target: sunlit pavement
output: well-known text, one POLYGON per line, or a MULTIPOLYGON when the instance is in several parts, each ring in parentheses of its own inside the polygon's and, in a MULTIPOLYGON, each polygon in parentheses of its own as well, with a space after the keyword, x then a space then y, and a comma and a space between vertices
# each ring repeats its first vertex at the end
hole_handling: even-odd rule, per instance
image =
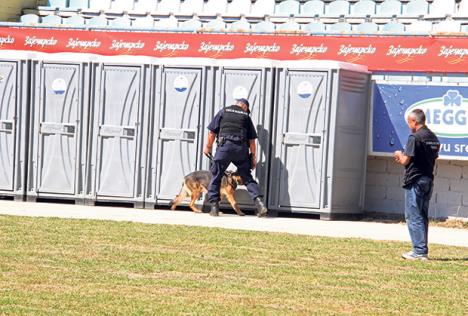
MULTIPOLYGON (((242 217, 232 214, 222 214, 218 217, 212 217, 205 213, 195 213, 188 211, 150 210, 114 207, 102 207, 41 203, 27 203, 8 201, 0 201, 0 214, 6 215, 36 217, 52 217, 74 219, 107 220, 114 221, 124 221, 153 224, 165 224, 195 226, 211 227, 257 231, 289 233, 294 234, 332 237, 361 238, 376 240, 409 241, 409 237, 406 226, 400 223, 395 224, 355 221, 323 221, 306 218, 277 217, 273 218, 258 218, 254 216, 246 216, 242 217)), ((468 230, 437 227, 430 227, 429 234, 429 243, 468 247, 468 230)))

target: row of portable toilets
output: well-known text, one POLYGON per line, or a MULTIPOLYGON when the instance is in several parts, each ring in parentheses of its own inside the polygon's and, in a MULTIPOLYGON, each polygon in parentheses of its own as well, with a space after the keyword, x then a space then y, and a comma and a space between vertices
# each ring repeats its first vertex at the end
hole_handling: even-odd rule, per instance
MULTIPOLYGON (((83 54, 49 54, 5 51, 0 53, 0 196, 31 201, 46 199, 70 200, 76 203, 93 204, 100 202, 128 203, 138 207, 151 208, 167 204, 179 192, 183 177, 192 171, 209 168, 209 162, 201 153, 207 134, 206 126, 220 108, 233 103, 235 98, 246 97, 251 103, 251 116, 258 133, 258 166, 254 173, 271 210, 320 213, 325 216, 341 213, 357 213, 362 212, 367 144, 370 77, 365 67, 329 61, 275 62, 261 59, 239 60, 184 59, 176 58, 158 59, 131 56, 107 57, 83 54)), ((237 190, 237 199, 241 208, 249 208, 253 205, 244 189, 237 190)))

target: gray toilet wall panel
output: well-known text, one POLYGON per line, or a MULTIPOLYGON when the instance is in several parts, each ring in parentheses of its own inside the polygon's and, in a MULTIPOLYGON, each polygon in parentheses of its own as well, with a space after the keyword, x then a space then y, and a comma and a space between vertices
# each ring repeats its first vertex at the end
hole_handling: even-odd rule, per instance
POLYGON ((277 112, 276 119, 276 130, 275 155, 272 164, 272 179, 270 189, 270 207, 276 209, 289 209, 295 207, 319 208, 320 204, 322 173, 322 164, 324 155, 325 141, 324 137, 327 91, 327 72, 320 72, 292 70, 288 71, 282 71, 279 77, 277 112))
POLYGON ((17 136, 15 120, 16 114, 19 109, 17 109, 17 92, 16 88, 18 83, 17 78, 17 74, 19 66, 17 62, 0 61, 0 149, 0 191, 14 192, 14 180, 16 159, 15 150, 15 144, 17 136))
POLYGON ((86 137, 83 138, 83 131, 87 129, 88 88, 90 76, 88 63, 59 61, 61 62, 36 60, 32 62, 33 92, 31 97, 30 128, 29 166, 27 195, 32 198, 45 197, 71 199, 81 198, 83 193, 85 168, 82 160, 86 155, 86 137))
POLYGON ((140 131, 143 94, 144 76, 144 67, 136 66, 124 66, 102 65, 101 74, 99 102, 94 119, 98 121, 97 134, 97 147, 95 152, 97 156, 96 195, 104 197, 128 198, 133 199, 137 193, 136 189, 141 176, 139 168, 140 148, 140 131))
MULTIPOLYGON (((266 197, 269 166, 270 140, 271 129, 270 124, 272 88, 274 71, 270 68, 244 68, 223 67, 218 69, 216 76, 217 94, 214 115, 223 107, 231 105, 235 103, 235 99, 240 97, 248 99, 250 104, 251 117, 258 134, 257 147, 257 167, 252 173, 255 179, 258 181, 261 193, 266 197)), ((241 208, 253 208, 253 203, 245 187, 241 186, 235 191, 235 197, 238 204, 241 208)), ((232 164, 229 169, 236 170, 232 164)), ((209 123, 208 119, 205 125, 209 123)))
POLYGON ((204 68, 192 69, 188 68, 164 67, 161 74, 161 102, 157 111, 155 128, 158 135, 154 135, 157 141, 154 145, 158 149, 154 156, 158 157, 156 195, 159 202, 171 200, 179 193, 183 177, 193 171, 197 170, 200 142, 200 123, 201 103, 204 97, 203 87, 206 76, 204 68))
POLYGON ((336 118, 334 124, 335 135, 334 140, 333 167, 333 185, 332 202, 331 204, 333 209, 341 209, 340 212, 354 212, 362 210, 363 206, 364 184, 366 166, 367 152, 368 119, 369 113, 369 95, 370 79, 368 74, 341 70, 339 73, 339 91, 337 99, 336 118))
POLYGON ((9 58, 0 58, 0 163, 0 196, 13 196, 15 199, 22 200, 25 193, 25 186, 27 161, 28 125, 29 105, 28 101, 29 97, 30 80, 30 61, 26 59, 13 59, 9 58))
POLYGON ((43 98, 41 103, 40 118, 40 129, 38 155, 38 188, 39 192, 74 194, 75 191, 77 151, 79 150, 77 142, 76 128, 76 124, 81 111, 78 96, 79 92, 79 83, 80 65, 44 65, 42 79, 44 83, 41 93, 43 98), (64 92, 52 89, 52 86, 60 79, 64 81, 67 87, 64 92))

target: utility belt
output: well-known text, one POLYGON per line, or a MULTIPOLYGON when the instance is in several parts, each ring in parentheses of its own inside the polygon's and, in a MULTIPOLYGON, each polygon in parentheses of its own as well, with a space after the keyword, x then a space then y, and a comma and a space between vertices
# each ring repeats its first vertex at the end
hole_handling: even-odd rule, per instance
POLYGON ((218 136, 217 141, 218 148, 222 146, 228 141, 232 143, 240 145, 244 145, 249 146, 249 143, 247 139, 243 137, 231 136, 228 135, 224 136, 218 136))

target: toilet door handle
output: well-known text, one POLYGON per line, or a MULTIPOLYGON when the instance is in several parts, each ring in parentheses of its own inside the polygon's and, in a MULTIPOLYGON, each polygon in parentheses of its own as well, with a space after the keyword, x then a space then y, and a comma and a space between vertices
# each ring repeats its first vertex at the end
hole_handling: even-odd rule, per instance
POLYGON ((13 132, 14 128, 14 120, 0 120, 0 132, 4 132, 9 133, 13 132))

